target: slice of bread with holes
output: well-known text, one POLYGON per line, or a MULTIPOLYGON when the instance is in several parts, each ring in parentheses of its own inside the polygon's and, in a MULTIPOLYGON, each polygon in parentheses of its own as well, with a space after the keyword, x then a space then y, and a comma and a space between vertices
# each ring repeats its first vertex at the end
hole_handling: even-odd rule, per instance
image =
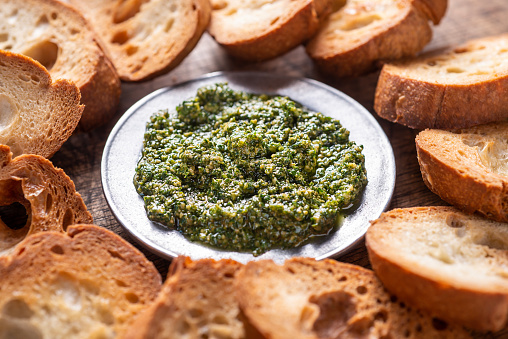
POLYGON ((26 220, 22 227, 10 228, 8 224, 0 219, 0 256, 8 254, 13 250, 14 246, 20 242, 29 235, 44 231, 55 231, 62 232, 71 224, 92 223, 93 220, 80 195, 76 192, 74 184, 63 170, 55 168, 49 160, 37 155, 22 155, 13 159, 8 147, 0 144, 0 206, 9 206, 16 203, 22 205, 26 211, 26 215, 12 216, 12 220, 26 220))
POLYGON ((426 130, 419 133, 416 138, 417 153, 423 179, 430 190, 437 194, 444 200, 469 213, 477 212, 490 219, 504 222, 508 222, 508 121, 477 126, 452 132, 440 130, 426 130))
POLYGON ((508 48, 508 34, 473 40, 452 50, 430 53, 413 60, 385 65, 381 72, 376 90, 374 108, 380 117, 416 129, 434 128, 443 129, 455 129, 508 119, 508 48))
POLYGON ((469 334, 463 328, 446 324, 400 303, 386 291, 381 283, 372 271, 353 265, 326 259, 321 261, 305 258, 294 258, 287 261, 281 266, 269 261, 250 262, 238 273, 236 282, 237 294, 241 308, 250 321, 265 337, 273 339, 302 338, 308 339, 327 338, 468 338, 469 334))
POLYGON ((160 290, 161 278, 153 264, 131 245, 113 233, 103 228, 91 225, 76 225, 69 227, 67 233, 45 232, 30 236, 18 245, 11 256, 0 259, 0 338, 38 339, 43 338, 90 338, 113 339, 122 334, 128 326, 147 305, 154 300, 160 290))
POLYGON ((225 50, 234 57, 250 61, 260 61, 270 59, 283 54, 310 38, 317 30, 319 25, 330 12, 332 0, 277 0, 273 1, 253 0, 244 1, 240 0, 212 0, 212 15, 208 31, 225 50))
POLYGON ((176 67, 194 48, 208 24, 210 18, 211 6, 208 0, 130 0, 126 1, 110 0, 70 0, 85 16, 91 23, 100 36, 106 51, 108 52, 122 80, 129 81, 145 80, 165 73, 176 67))
POLYGON ((120 82, 114 68, 97 43, 95 34, 91 31, 83 17, 75 10, 65 4, 52 0, 0 0, 0 49, 23 54, 33 58, 47 68, 54 79, 66 79, 74 82, 81 92, 81 102, 86 105, 78 130, 89 130, 108 121, 116 112, 120 94, 120 82))
POLYGON ((415 55, 431 40, 432 32, 429 23, 430 19, 437 24, 444 15, 447 5, 447 0, 435 0, 431 1, 415 0, 381 0, 377 1, 363 0, 348 0, 346 4, 337 11, 331 14, 317 34, 309 42, 306 47, 306 51, 316 64, 325 74, 336 77, 353 76, 362 74, 372 70, 382 61, 392 60, 415 55))
POLYGON ((71 135, 78 124, 82 114, 84 106, 80 104, 80 93, 78 87, 66 80, 58 80, 53 82, 49 73, 39 62, 25 56, 0 50, 0 144, 9 145, 15 157, 22 154, 36 154, 48 158, 52 156, 71 135))
POLYGON ((373 222, 367 233, 366 242, 371 262, 374 270, 387 289, 409 305, 427 310, 436 316, 479 330, 500 330, 506 326, 508 319, 508 224, 492 221, 464 213, 451 207, 417 207, 419 208, 398 209, 382 214, 380 218, 373 222))
POLYGON ((247 337, 246 329, 234 291, 234 282, 235 276, 242 265, 232 260, 224 260, 216 261, 209 259, 192 261, 188 258, 181 257, 174 259, 169 270, 168 277, 161 292, 154 303, 144 311, 126 332, 124 339, 216 338, 242 339, 247 337))

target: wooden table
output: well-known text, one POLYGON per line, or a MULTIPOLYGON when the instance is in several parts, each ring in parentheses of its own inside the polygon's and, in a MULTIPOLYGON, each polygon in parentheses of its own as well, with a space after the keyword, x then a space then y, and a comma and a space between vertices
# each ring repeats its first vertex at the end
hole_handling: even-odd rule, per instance
MULTIPOLYGON (((440 198, 428 190, 422 180, 417 160, 414 141, 417 131, 379 119, 373 110, 373 98, 379 72, 352 79, 331 79, 319 73, 305 53, 302 46, 277 59, 261 63, 248 64, 229 58, 210 36, 205 33, 198 45, 182 64, 168 74, 144 83, 122 83, 122 93, 120 106, 117 114, 110 123, 89 133, 75 135, 70 138, 52 159, 55 166, 63 168, 75 183, 77 190, 82 196, 94 219, 95 224, 108 228, 130 241, 144 252, 165 277, 169 262, 141 248, 128 235, 112 214, 103 195, 100 177, 100 168, 102 153, 107 138, 115 123, 130 106, 149 93, 162 87, 169 86, 215 71, 226 71, 255 70, 284 75, 299 76, 318 80, 334 87, 350 96, 359 102, 375 116, 391 141, 395 156, 397 169, 396 185, 390 209, 406 207, 438 205, 447 205, 440 198)), ((425 50, 433 50, 464 42, 469 39, 508 32, 508 0, 449 0, 449 9, 441 24, 434 29, 434 38, 425 50)), ((363 242, 351 252, 336 259, 370 268, 365 246, 363 242)), ((508 338, 508 330, 494 335, 480 336, 491 338, 508 338)))

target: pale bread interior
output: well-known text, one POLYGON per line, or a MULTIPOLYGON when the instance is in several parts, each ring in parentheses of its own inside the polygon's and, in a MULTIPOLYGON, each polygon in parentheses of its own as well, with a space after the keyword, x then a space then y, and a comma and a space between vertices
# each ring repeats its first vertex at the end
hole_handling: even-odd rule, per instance
POLYGON ((459 212, 435 213, 423 209, 416 213, 409 214, 399 213, 392 213, 382 219, 381 224, 390 223, 389 229, 376 225, 379 230, 370 235, 375 238, 377 253, 381 247, 387 249, 382 254, 387 257, 396 257, 395 261, 400 263, 406 268, 424 275, 436 277, 438 281, 445 280, 457 288, 484 288, 488 291, 508 291, 508 258, 506 254, 508 247, 508 228, 506 224, 467 215, 459 212))
POLYGON ((475 127, 463 131, 459 136, 462 142, 467 146, 476 148, 482 163, 493 172, 504 176, 508 177, 508 124, 504 123, 502 124, 492 124, 475 127))
POLYGON ((114 321, 113 315, 109 309, 109 302, 100 292, 100 283, 86 279, 79 279, 64 272, 58 272, 51 279, 36 287, 31 295, 22 292, 20 297, 12 296, 3 306, 0 316, 0 338, 7 333, 15 336, 10 339, 73 338, 79 338, 112 339, 117 335, 111 326, 114 321))
POLYGON ((400 64, 395 64, 394 69, 404 77, 412 78, 416 80, 439 84, 463 85, 479 83, 508 75, 508 39, 507 35, 474 41, 444 53, 434 53, 400 64))
POLYGON ((196 1, 174 0, 130 0, 126 1, 108 0, 72 0, 71 3, 79 8, 85 16, 93 25, 103 41, 121 78, 125 80, 140 80, 162 70, 184 51, 189 52, 186 48, 192 42, 192 48, 197 41, 193 40, 196 34, 199 38, 208 21, 208 15, 197 19, 194 14, 196 1), (197 22, 202 19, 207 22, 197 22))
POLYGON ((295 12, 307 3, 307 1, 299 0, 212 0, 212 25, 210 28, 217 40, 222 43, 232 43, 238 41, 248 40, 255 37, 261 36, 272 30, 292 17, 295 12), (232 26, 235 29, 231 30, 232 26))
POLYGON ((25 225, 25 227, 16 230, 9 227, 0 219, 0 257, 9 255, 14 250, 14 246, 23 240, 26 236, 29 231, 28 225, 25 225))
POLYGON ((98 49, 84 22, 78 15, 61 5, 44 2, 23 1, 23 6, 20 6, 20 1, 14 0, 4 0, 0 9, 0 49, 23 54, 35 59, 48 69, 54 78, 65 78, 71 80, 79 87, 89 81, 93 68, 88 65, 96 63, 98 49))
POLYGON ((369 40, 379 32, 386 30, 388 26, 396 25, 407 13, 411 9, 411 5, 408 1, 392 0, 380 0, 376 1, 368 0, 349 0, 344 7, 330 15, 323 26, 318 33, 311 41, 308 48, 316 56, 325 52, 335 54, 347 50, 353 49, 369 40))
MULTIPOLYGON (((300 338, 304 339, 319 338, 412 338, 435 337, 437 333, 431 318, 398 302, 384 288, 373 272, 356 266, 328 260, 316 261, 306 258, 294 258, 286 261, 282 267, 267 261, 249 262, 239 274, 237 282, 238 297, 242 308, 249 319, 265 336, 273 339, 300 338)), ((460 328, 449 326, 446 330, 440 333, 443 337, 465 337, 460 328)))
POLYGON ((0 292, 0 338, 20 339, 64 338, 109 339, 116 338, 135 318, 141 309, 154 299, 160 288, 160 277, 154 266, 136 249, 115 234, 93 225, 70 226, 68 234, 49 232, 43 232, 28 238, 16 248, 12 256, 0 262, 0 278, 2 285, 0 292))

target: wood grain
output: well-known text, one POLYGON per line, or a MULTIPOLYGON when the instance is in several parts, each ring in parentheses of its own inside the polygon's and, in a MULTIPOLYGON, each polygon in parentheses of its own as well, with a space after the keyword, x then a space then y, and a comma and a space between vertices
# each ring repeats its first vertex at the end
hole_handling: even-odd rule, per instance
MULTIPOLYGON (((376 117, 390 140, 394 151, 397 169, 396 186, 390 208, 447 204, 427 189, 422 180, 416 156, 414 138, 418 132, 380 119, 373 112, 373 99, 378 73, 373 73, 362 77, 349 79, 332 79, 318 72, 301 47, 296 49, 277 59, 261 63, 248 64, 231 59, 209 36, 205 34, 196 48, 179 67, 168 74, 147 82, 135 84, 131 83, 122 85, 121 105, 114 119, 108 124, 89 133, 73 135, 52 160, 56 166, 62 168, 74 181, 97 225, 105 227, 129 240, 144 252, 165 277, 169 262, 150 253, 136 244, 116 220, 112 214, 103 195, 100 178, 100 168, 102 152, 108 136, 115 123, 130 106, 149 93, 159 88, 176 84, 215 71, 230 71, 253 70, 293 76, 301 76, 318 80, 339 89, 359 102, 376 117)), ((434 31, 434 38, 425 50, 439 49, 464 42, 468 39, 508 32, 508 0, 450 0, 448 12, 442 22, 434 31)), ((363 241, 353 251, 337 259, 366 267, 370 266, 363 241)), ((479 334, 477 338, 508 338, 508 330, 493 334, 479 334)))

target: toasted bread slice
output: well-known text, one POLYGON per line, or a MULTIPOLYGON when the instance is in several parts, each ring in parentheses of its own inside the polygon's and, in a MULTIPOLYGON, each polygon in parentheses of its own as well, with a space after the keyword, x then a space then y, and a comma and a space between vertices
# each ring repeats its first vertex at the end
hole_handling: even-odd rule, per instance
POLYGON ((463 213, 451 207, 421 207, 395 210, 383 214, 379 219, 373 222, 367 233, 366 241, 372 266, 385 287, 409 305, 427 310, 437 316, 449 321, 453 321, 478 330, 501 330, 508 322, 508 224, 492 221, 476 216, 463 213))
POLYGON ((212 15, 208 31, 227 52, 235 57, 250 61, 258 61, 270 59, 278 56, 297 46, 312 36, 317 30, 321 21, 325 18, 331 9, 331 0, 275 0, 271 1, 257 0, 212 0, 212 15))
POLYGON ((416 138, 417 152, 423 179, 427 186, 444 200, 469 213, 477 212, 488 218, 508 223, 508 122, 482 125, 454 132, 438 130, 427 130, 420 132, 416 138))
POLYGON ((450 51, 427 54, 413 60, 385 65, 381 72, 376 90, 374 108, 380 117, 416 129, 432 128, 447 129, 455 129, 508 119, 508 57, 508 34, 474 40, 450 51))
POLYGON ((235 275, 242 266, 241 264, 231 260, 216 261, 209 259, 205 259, 193 262, 189 258, 179 257, 172 262, 167 279, 161 292, 154 303, 145 310, 126 332, 124 339, 159 339, 180 338, 197 339, 206 337, 212 339, 226 338, 235 339, 247 338, 238 303, 234 292, 233 285, 235 275))
POLYGON ((0 49, 23 54, 35 59, 48 69, 54 79, 67 79, 76 84, 81 91, 81 101, 86 107, 77 129, 88 130, 106 122, 115 114, 120 94, 120 82, 113 66, 96 42, 95 34, 89 29, 85 20, 77 11, 62 3, 52 0, 0 0, 0 49))
POLYGON ((242 310, 254 326, 265 336, 272 339, 303 338, 307 339, 340 338, 468 338, 468 333, 460 327, 449 326, 417 311, 395 301, 395 298, 388 294, 372 271, 360 267, 331 260, 316 261, 312 259, 297 258, 286 261, 284 265, 280 266, 268 261, 250 262, 238 273, 236 282, 238 299, 242 310))
POLYGON ((380 61, 392 60, 414 55, 421 50, 430 40, 432 35, 429 20, 439 21, 446 10, 447 0, 422 1, 418 0, 348 0, 345 6, 331 14, 317 34, 309 42, 306 47, 306 51, 324 73, 338 77, 359 75, 374 69, 380 61))
POLYGON ((37 155, 23 155, 12 159, 8 146, 0 145, 0 206, 7 206, 17 202, 25 207, 28 216, 25 226, 19 229, 12 229, 0 219, 0 256, 10 253, 16 244, 22 241, 26 236, 43 231, 56 231, 63 232, 71 224, 93 223, 93 220, 80 195, 76 192, 74 184, 70 178, 60 169, 55 168, 49 160, 37 155))
POLYGON ((45 232, 30 236, 17 246, 13 254, 0 260, 0 338, 90 338, 113 339, 122 333, 144 307, 154 300, 160 289, 161 277, 151 262, 146 259, 140 252, 121 238, 106 229, 91 225, 70 226, 67 233, 45 232))
POLYGON ((78 8, 92 24, 96 31, 100 36, 106 51, 108 52, 122 80, 129 81, 145 80, 167 72, 177 66, 191 51, 196 45, 207 26, 210 18, 211 6, 208 0, 130 0, 126 1, 110 0, 71 0, 70 2, 78 8))
POLYGON ((9 145, 15 157, 22 154, 36 154, 48 158, 52 156, 71 135, 80 120, 84 106, 79 104, 80 100, 80 93, 77 87, 66 80, 60 80, 53 82, 50 75, 40 63, 25 56, 0 50, 0 144, 9 145))

